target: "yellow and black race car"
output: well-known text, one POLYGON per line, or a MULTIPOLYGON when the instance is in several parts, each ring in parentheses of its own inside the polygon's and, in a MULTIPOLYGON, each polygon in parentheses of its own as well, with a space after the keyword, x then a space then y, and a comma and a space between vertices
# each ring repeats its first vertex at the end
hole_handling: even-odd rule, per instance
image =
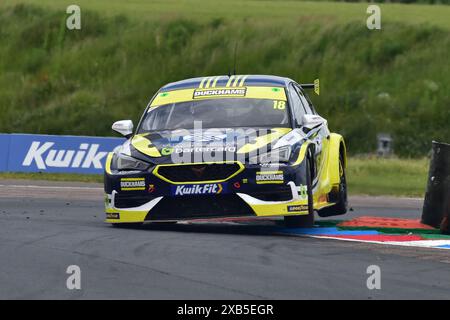
POLYGON ((346 162, 346 150, 343 136, 329 131, 326 120, 320 117, 303 89, 312 88, 319 94, 319 83, 300 85, 289 78, 261 75, 236 75, 193 78, 165 85, 154 96, 146 108, 135 131, 131 120, 124 120, 114 123, 112 128, 126 137, 127 141, 108 155, 105 168, 105 190, 106 222, 121 225, 158 221, 171 222, 180 220, 231 217, 256 217, 283 216, 287 225, 306 227, 314 224, 314 210, 321 216, 341 215, 347 211, 346 162))

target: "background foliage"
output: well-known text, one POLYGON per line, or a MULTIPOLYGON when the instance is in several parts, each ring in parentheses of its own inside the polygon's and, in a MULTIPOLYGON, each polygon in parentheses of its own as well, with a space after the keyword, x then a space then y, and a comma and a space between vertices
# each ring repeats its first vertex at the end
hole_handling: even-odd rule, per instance
POLYGON ((274 74, 290 77, 300 82, 309 82, 317 77, 321 78, 321 96, 313 98, 319 112, 328 119, 331 129, 344 134, 351 154, 374 151, 378 131, 393 134, 396 152, 403 156, 417 156, 427 154, 432 140, 450 140, 450 75, 449 68, 450 36, 447 28, 430 24, 410 24, 397 21, 383 24, 382 31, 369 31, 364 22, 329 19, 299 19, 285 23, 281 20, 216 17, 180 17, 176 15, 155 19, 136 19, 127 14, 103 14, 95 10, 83 10, 81 31, 70 31, 65 28, 66 15, 55 9, 25 4, 0 7, 0 132, 17 132, 88 135, 111 135, 110 125, 114 120, 130 118, 137 122, 146 104, 159 87, 166 83, 195 76, 226 74, 231 67, 234 47, 238 42, 238 74, 274 74))

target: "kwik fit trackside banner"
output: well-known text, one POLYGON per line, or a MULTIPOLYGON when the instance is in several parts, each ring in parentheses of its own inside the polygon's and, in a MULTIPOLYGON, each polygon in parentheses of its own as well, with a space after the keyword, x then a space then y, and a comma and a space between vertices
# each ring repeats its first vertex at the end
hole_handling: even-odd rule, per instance
POLYGON ((43 135, 21 134, 0 134, 0 171, 19 172, 42 172, 65 173, 99 174, 103 172, 105 162, 107 153, 111 151, 117 146, 124 142, 123 138, 90 137, 78 136, 65 136, 43 135))

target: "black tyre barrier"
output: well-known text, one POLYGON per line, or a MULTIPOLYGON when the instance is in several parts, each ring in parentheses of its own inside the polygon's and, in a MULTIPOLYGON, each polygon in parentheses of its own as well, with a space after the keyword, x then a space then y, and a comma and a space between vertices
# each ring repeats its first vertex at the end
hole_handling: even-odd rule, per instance
POLYGON ((429 172, 427 187, 422 214, 422 223, 441 229, 442 233, 450 234, 450 222, 449 224, 450 215, 450 144, 432 141, 432 155, 429 172))

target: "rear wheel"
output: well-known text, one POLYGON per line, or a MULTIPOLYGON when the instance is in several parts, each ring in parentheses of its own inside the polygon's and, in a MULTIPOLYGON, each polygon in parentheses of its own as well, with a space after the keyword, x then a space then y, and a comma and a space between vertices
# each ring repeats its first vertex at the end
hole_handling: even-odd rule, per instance
POLYGON ((347 212, 348 205, 347 190, 346 176, 343 156, 341 152, 339 159, 339 170, 340 178, 339 189, 337 192, 330 194, 330 198, 334 198, 336 202, 334 205, 325 208, 318 211, 318 215, 321 217, 326 217, 331 216, 342 215, 347 212))
POLYGON ((288 227, 298 228, 302 227, 304 228, 313 227, 314 223, 314 216, 313 199, 312 188, 311 159, 309 156, 307 159, 305 171, 306 171, 306 180, 308 199, 308 215, 289 216, 285 216, 284 219, 285 225, 288 227))

